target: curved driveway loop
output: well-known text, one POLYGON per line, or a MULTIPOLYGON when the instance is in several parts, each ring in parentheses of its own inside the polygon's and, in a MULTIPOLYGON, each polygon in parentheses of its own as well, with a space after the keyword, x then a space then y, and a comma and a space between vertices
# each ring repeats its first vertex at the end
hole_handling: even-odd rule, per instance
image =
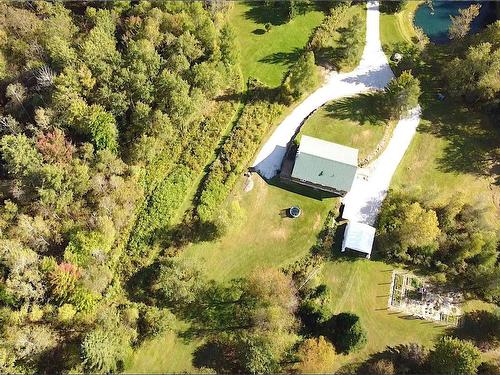
POLYGON ((394 76, 381 47, 379 36, 379 15, 378 2, 367 2, 366 37, 366 43, 360 63, 356 69, 347 73, 341 73, 333 72, 329 74, 325 84, 314 92, 296 107, 292 112, 278 127, 264 145, 255 159, 253 166, 263 178, 269 179, 275 176, 280 168, 282 160, 285 154, 287 144, 303 122, 309 115, 328 101, 367 92, 371 90, 383 89, 394 76))
MULTIPOLYGON (((383 89, 394 76, 381 46, 379 35, 379 6, 378 1, 367 2, 366 43, 360 63, 356 69, 348 73, 330 73, 324 85, 309 96, 293 110, 291 114, 281 123, 261 149, 254 162, 253 167, 262 177, 269 179, 275 176, 281 167, 281 163, 286 151, 287 144, 307 117, 318 108, 329 101, 370 91, 383 89)), ((386 195, 392 176, 411 141, 418 125, 420 118, 420 108, 415 108, 409 115, 399 121, 386 148, 379 157, 364 168, 359 169, 351 190, 343 199, 344 206, 343 217, 350 220, 374 225, 382 202, 386 195)))

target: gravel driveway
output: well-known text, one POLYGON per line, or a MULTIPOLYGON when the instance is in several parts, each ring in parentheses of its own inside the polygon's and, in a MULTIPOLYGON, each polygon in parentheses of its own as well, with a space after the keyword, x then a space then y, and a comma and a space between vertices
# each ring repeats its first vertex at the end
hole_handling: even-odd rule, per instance
MULTIPOLYGON (((332 100, 355 95, 369 91, 383 89, 394 76, 386 57, 382 50, 379 35, 379 6, 378 1, 372 1, 367 3, 366 43, 361 61, 357 68, 351 72, 339 74, 335 72, 330 73, 324 85, 313 93, 295 108, 292 112, 277 128, 261 149, 254 162, 253 167, 262 177, 269 179, 275 176, 280 168, 282 160, 285 154, 287 144, 308 115, 327 102, 332 100)), ((344 206, 343 217, 348 220, 374 225, 380 209, 381 204, 387 193, 391 179, 398 165, 414 135, 420 119, 421 108, 416 108, 406 117, 401 119, 396 126, 386 148, 379 157, 364 168, 359 168, 351 190, 343 199, 344 206)))
POLYGON ((285 154, 287 144, 308 115, 327 102, 332 100, 355 95, 372 90, 383 89, 393 77, 392 71, 382 50, 379 35, 379 13, 378 2, 368 2, 367 7, 366 30, 366 43, 360 63, 356 69, 347 73, 330 72, 323 86, 316 90, 295 108, 292 112, 278 127, 264 145, 254 161, 253 166, 263 178, 270 179, 276 175, 281 166, 281 162, 285 154))
POLYGON ((393 134, 387 146, 380 156, 366 167, 358 169, 353 185, 350 191, 343 199, 344 207, 343 218, 368 224, 374 226, 382 203, 387 193, 391 179, 397 167, 412 139, 415 133, 420 120, 421 108, 415 108, 408 116, 400 120, 394 129, 393 134))

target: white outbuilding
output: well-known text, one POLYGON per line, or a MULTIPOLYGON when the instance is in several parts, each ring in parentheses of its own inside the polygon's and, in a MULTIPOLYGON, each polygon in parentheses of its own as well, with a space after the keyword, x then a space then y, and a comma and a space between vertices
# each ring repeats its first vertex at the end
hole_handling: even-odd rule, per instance
POLYGON ((375 234, 375 228, 367 224, 362 223, 358 222, 349 222, 346 227, 341 251, 344 252, 348 250, 354 251, 362 254, 369 259, 371 255, 375 234))

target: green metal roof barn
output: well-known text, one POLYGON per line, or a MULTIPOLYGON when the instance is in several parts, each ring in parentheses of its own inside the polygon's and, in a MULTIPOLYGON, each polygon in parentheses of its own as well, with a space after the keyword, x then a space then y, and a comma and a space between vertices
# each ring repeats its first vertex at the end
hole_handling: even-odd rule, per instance
POLYGON ((291 175, 291 179, 297 183, 309 186, 317 189, 335 193, 341 195, 345 195, 351 188, 357 171, 358 155, 358 150, 356 149, 304 135, 301 138, 294 165, 291 175))

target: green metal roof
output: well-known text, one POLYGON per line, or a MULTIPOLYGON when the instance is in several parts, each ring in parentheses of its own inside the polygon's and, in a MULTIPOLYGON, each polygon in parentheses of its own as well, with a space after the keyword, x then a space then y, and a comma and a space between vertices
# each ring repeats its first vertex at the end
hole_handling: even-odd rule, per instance
POLYGON ((292 173, 292 177, 298 179, 306 181, 323 186, 333 188, 340 191, 344 191, 348 192, 351 188, 357 168, 356 166, 306 153, 300 151, 300 146, 297 154, 294 167, 292 173))

